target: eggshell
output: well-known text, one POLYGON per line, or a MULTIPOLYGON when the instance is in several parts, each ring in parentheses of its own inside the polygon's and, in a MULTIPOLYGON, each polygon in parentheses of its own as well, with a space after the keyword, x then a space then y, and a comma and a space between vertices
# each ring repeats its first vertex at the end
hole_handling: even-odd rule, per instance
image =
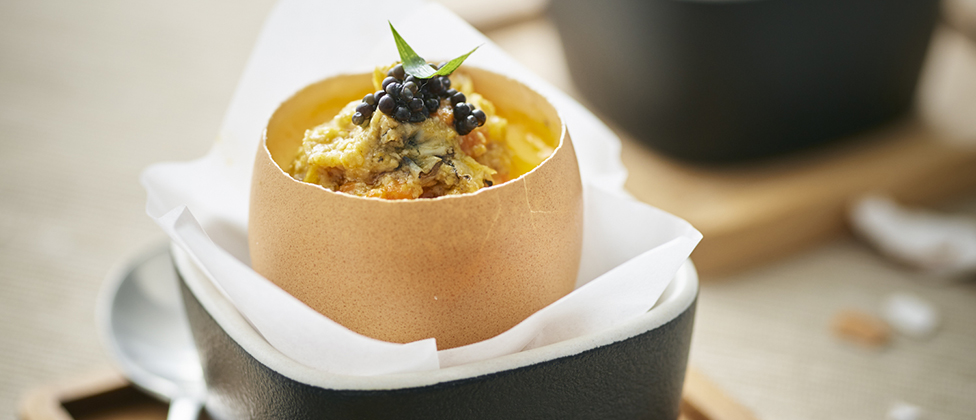
POLYGON ((290 167, 306 130, 332 118, 345 104, 372 91, 371 74, 336 76, 308 86, 282 104, 272 116, 255 160, 250 204, 249 241, 252 266, 259 273, 325 316, 358 333, 385 341, 402 343, 434 337, 442 350, 492 338, 573 290, 578 268, 582 238, 582 192, 576 156, 566 127, 554 108, 540 95, 510 78, 475 68, 465 68, 477 91, 493 102, 501 115, 514 110, 549 129, 557 146, 553 154, 535 169, 514 180, 468 194, 429 199, 387 200, 347 195, 293 179, 282 168, 290 167))

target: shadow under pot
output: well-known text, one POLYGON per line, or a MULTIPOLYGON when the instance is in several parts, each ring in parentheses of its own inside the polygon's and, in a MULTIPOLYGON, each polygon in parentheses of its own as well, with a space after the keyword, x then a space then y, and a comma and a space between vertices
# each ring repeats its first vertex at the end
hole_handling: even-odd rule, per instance
POLYGON ((561 36, 571 75, 579 91, 602 113, 642 142, 667 155, 692 162, 739 162, 778 155, 814 146, 890 121, 909 111, 917 80, 939 9, 938 0, 899 1, 869 0, 832 1, 808 0, 621 0, 601 2, 582 0, 554 0, 549 7, 551 16, 561 36))
POLYGON ((691 261, 686 262, 651 310, 638 317, 601 332, 489 360, 424 372, 371 376, 336 375, 306 368, 277 351, 250 325, 184 251, 174 245, 172 251, 194 340, 198 349, 208 387, 207 412, 214 419, 429 419, 677 419, 692 331, 698 287, 698 278, 691 261))

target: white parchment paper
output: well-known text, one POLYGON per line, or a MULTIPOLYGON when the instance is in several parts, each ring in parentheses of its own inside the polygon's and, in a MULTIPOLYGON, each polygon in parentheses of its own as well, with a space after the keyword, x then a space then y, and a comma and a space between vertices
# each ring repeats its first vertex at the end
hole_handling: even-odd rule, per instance
POLYGON ((370 375, 429 370, 496 357, 599 331, 642 314, 652 307, 678 269, 701 239, 701 234, 683 220, 632 199, 622 189, 627 174, 619 158, 620 140, 601 122, 578 103, 514 61, 472 27, 439 5, 407 0, 339 2, 307 0, 285 0, 277 5, 266 23, 227 112, 218 141, 205 157, 189 162, 156 164, 146 169, 141 180, 148 192, 147 213, 184 249, 264 338, 282 353, 309 368, 339 374, 370 375), (433 338, 406 344, 387 343, 359 335, 326 318, 249 269, 246 232, 252 164, 264 126, 279 103, 304 86, 334 74, 372 70, 375 65, 398 60, 386 20, 391 21, 417 51, 427 57, 455 57, 477 45, 483 45, 466 63, 514 77, 547 97, 561 113, 571 132, 583 179, 585 207, 583 255, 576 290, 502 334, 482 342, 438 352, 433 338))

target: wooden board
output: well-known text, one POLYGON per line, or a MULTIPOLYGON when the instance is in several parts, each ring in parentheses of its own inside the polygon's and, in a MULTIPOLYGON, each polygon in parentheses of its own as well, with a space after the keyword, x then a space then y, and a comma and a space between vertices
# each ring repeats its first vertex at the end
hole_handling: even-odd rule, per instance
POLYGON ((918 114, 826 147, 770 161, 734 167, 699 166, 672 161, 655 153, 624 134, 623 160, 630 173, 626 188, 639 199, 685 218, 703 233, 704 238, 692 257, 704 277, 728 274, 785 256, 845 232, 847 209, 851 202, 869 192, 881 192, 909 205, 929 205, 976 189, 976 45, 957 34, 944 29, 937 32, 920 85, 918 114))
MULTIPOLYGON (((145 420, 166 419, 168 406, 164 403, 142 392, 130 384, 120 372, 113 370, 108 370, 87 376, 45 385, 28 391, 22 398, 19 409, 19 419, 24 420, 145 420)), ((206 420, 210 418, 204 412, 199 419, 206 420)))
MULTIPOLYGON (((167 405, 135 389, 120 373, 115 371, 105 371, 90 376, 43 386, 30 391, 22 399, 20 409, 20 420, 162 420, 166 418, 167 405)), ((692 366, 686 375, 681 420, 756 420, 751 413, 725 394, 692 366)), ((210 418, 204 414, 200 418, 206 420, 210 418)))
POLYGON ((625 161, 631 173, 626 188, 639 199, 685 218, 703 233, 704 238, 692 257, 703 276, 721 275, 748 268, 788 255, 846 231, 846 212, 851 202, 869 192, 886 193, 901 202, 914 205, 933 204, 956 195, 976 190, 976 152, 939 143, 933 131, 914 121, 905 121, 871 134, 870 138, 805 155, 747 168, 715 169, 683 165, 669 161, 629 141, 625 141, 625 161))

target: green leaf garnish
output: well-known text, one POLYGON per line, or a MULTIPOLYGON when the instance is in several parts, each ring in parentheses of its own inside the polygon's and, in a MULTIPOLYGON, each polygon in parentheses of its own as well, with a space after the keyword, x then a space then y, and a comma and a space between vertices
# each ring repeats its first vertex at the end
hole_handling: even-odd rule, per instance
POLYGON ((476 47, 467 53, 451 60, 442 67, 436 70, 427 63, 425 59, 416 54, 416 53, 398 33, 390 22, 388 22, 394 38, 403 67, 406 73, 420 79, 428 79, 437 76, 445 76, 449 75, 459 67, 467 57, 480 47, 476 47))

